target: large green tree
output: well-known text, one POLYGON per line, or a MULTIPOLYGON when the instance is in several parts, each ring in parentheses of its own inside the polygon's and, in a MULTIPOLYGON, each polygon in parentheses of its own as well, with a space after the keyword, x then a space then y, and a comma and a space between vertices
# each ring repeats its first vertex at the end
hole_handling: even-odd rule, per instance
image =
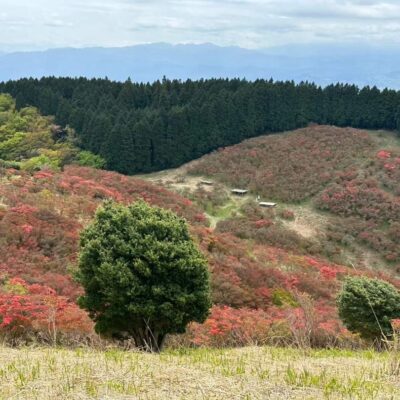
POLYGON ((95 322, 96 331, 105 336, 118 338, 131 337, 139 348, 158 352, 162 347, 166 335, 170 333, 183 333, 187 324, 192 321, 203 322, 207 316, 211 305, 210 300, 209 274, 206 261, 189 234, 188 227, 185 221, 171 212, 157 207, 152 207, 142 201, 126 206, 109 201, 99 208, 93 221, 81 232, 78 279, 85 289, 85 295, 79 299, 80 306, 87 310, 95 322))
POLYGON ((359 334, 364 338, 370 340, 377 340, 392 336, 391 320, 400 318, 400 292, 392 285, 379 279, 371 279, 364 277, 353 277, 346 280, 342 289, 338 297, 338 303, 339 315, 347 328, 351 331, 359 334))

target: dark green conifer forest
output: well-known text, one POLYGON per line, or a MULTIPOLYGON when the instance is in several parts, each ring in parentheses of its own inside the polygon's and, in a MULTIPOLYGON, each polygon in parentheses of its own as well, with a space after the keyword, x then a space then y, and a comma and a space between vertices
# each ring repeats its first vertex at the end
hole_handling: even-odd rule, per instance
POLYGON ((68 125, 76 130, 82 148, 100 155, 106 159, 108 169, 128 174, 154 171, 178 166, 218 148, 231 145, 254 136, 299 128, 313 123, 369 129, 400 130, 400 92, 388 89, 380 90, 375 87, 367 87, 360 89, 353 85, 337 84, 322 88, 312 83, 276 82, 269 80, 257 80, 253 82, 236 79, 217 79, 193 81, 163 80, 152 83, 114 82, 107 79, 63 78, 51 78, 23 79, 0 84, 0 92, 7 92, 16 98, 18 108, 29 105, 38 107, 42 114, 55 115, 58 125, 68 125))

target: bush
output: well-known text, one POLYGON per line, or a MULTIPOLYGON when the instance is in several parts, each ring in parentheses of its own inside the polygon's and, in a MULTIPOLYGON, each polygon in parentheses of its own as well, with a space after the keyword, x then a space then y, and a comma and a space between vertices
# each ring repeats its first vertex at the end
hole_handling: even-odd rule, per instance
POLYGON ((200 346, 226 347, 231 346, 266 345, 269 338, 268 334, 272 323, 272 320, 268 313, 262 310, 246 309, 247 308, 237 309, 226 306, 214 306, 211 311, 211 314, 204 324, 192 324, 189 330, 189 334, 191 338, 189 344, 200 346))
POLYGON ((295 213, 292 211, 288 209, 284 209, 279 212, 279 216, 283 219, 288 220, 295 220, 295 213))
POLYGON ((78 165, 83 166, 91 167, 95 168, 100 169, 104 167, 106 162, 101 156, 97 155, 94 154, 88 151, 80 151, 78 154, 77 161, 78 165))
POLYGON ((33 171, 37 171, 45 167, 49 167, 56 170, 60 167, 59 166, 58 160, 51 160, 48 156, 44 155, 40 155, 40 156, 30 158, 30 159, 21 163, 21 168, 26 171, 33 172, 33 171))
POLYGON ((50 287, 37 284, 29 284, 21 278, 6 279, 0 286, 0 339, 10 345, 34 342, 42 342, 56 344, 69 344, 75 341, 81 341, 90 337, 93 331, 92 323, 85 312, 64 296, 60 296, 50 287))
POLYGON ((20 163, 15 161, 8 161, 0 159, 0 168, 11 169, 19 170, 20 168, 20 163))
POLYGON ((108 201, 97 211, 95 219, 81 234, 78 279, 87 293, 79 299, 79 304, 88 311, 96 324, 95 328, 98 333, 117 338, 132 337, 139 348, 154 351, 160 351, 167 333, 183 333, 187 324, 192 321, 202 322, 206 319, 210 305, 210 294, 208 270, 206 261, 191 239, 186 222, 171 212, 158 208, 153 208, 141 201, 127 207, 108 201))
POLYGON ((395 319, 400 317, 400 293, 395 287, 388 283, 377 279, 371 279, 364 277, 353 277, 346 280, 342 290, 338 297, 339 316, 350 331, 358 333, 364 338, 370 340, 382 339, 383 337, 390 337, 392 334, 391 320, 395 319))
POLYGON ((0 97, 0 112, 4 112, 9 111, 14 109, 15 104, 13 99, 10 95, 6 94, 1 94, 0 97))

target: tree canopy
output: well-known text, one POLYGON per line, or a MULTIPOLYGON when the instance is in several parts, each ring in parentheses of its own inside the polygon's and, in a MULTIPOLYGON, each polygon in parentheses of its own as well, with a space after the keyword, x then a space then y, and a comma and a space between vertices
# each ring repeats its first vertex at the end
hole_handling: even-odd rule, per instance
POLYGON ((20 169, 31 171, 47 167, 53 169, 58 169, 69 163, 75 163, 83 166, 102 167, 105 163, 101 156, 92 153, 88 151, 80 151, 77 145, 77 140, 72 129, 65 129, 54 124, 54 118, 49 116, 42 116, 35 107, 25 107, 17 111, 15 101, 10 95, 0 93, 0 165, 20 169))
POLYGON ((295 129, 313 123, 369 129, 383 129, 394 130, 400 128, 400 92, 388 89, 380 90, 375 87, 360 88, 347 84, 333 84, 323 88, 312 83, 276 82, 269 80, 257 80, 253 82, 236 79, 216 79, 193 81, 163 80, 148 84, 127 82, 114 82, 104 79, 43 78, 39 79, 23 79, 0 84, 0 92, 9 93, 16 97, 18 109, 29 105, 38 107, 44 115, 55 115, 57 123, 62 126, 69 125, 77 131, 81 147, 105 158, 109 169, 128 174, 173 168, 216 149, 238 143, 248 138, 270 133, 295 129))
POLYGON ((132 337, 139 348, 160 351, 166 335, 170 333, 183 333, 187 324, 192 321, 203 322, 207 316, 210 305, 210 290, 207 263, 190 236, 186 222, 170 211, 148 205, 142 201, 126 206, 108 201, 97 211, 94 221, 86 227, 81 234, 78 279, 85 289, 85 295, 80 298, 79 304, 88 311, 95 322, 96 331, 103 335, 119 338, 132 337))
POLYGON ((360 334, 363 338, 371 340, 383 339, 392 335, 391 320, 400 318, 400 292, 392 285, 386 282, 376 279, 371 279, 364 277, 353 277, 346 280, 341 292, 338 297, 339 316, 350 331, 360 334))

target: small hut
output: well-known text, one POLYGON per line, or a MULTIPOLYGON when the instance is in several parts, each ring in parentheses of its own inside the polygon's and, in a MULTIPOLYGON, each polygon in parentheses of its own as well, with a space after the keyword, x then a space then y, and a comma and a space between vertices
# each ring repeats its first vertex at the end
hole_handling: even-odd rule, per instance
POLYGON ((213 182, 208 180, 202 180, 199 182, 203 185, 205 185, 209 186, 213 185, 213 182))
POLYGON ((269 202, 259 202, 259 206, 267 208, 273 208, 277 206, 277 203, 269 202))
POLYGON ((247 194, 248 192, 248 190, 240 189, 232 189, 231 192, 236 195, 241 196, 243 196, 247 194))

